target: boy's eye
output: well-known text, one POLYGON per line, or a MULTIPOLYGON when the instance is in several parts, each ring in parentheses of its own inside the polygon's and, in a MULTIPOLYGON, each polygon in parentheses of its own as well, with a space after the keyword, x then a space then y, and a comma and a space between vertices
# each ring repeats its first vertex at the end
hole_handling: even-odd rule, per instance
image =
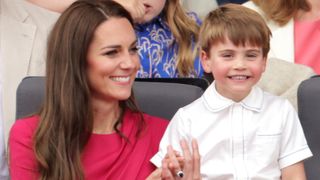
POLYGON ((221 57, 225 58, 229 58, 233 57, 233 55, 228 53, 229 54, 222 54, 221 57))
POLYGON ((247 57, 252 58, 259 56, 256 54, 247 54, 247 57))

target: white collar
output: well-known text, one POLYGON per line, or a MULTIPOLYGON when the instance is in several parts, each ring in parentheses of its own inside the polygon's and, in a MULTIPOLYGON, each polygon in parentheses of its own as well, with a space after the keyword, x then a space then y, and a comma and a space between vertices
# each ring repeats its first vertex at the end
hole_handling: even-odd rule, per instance
POLYGON ((244 108, 253 111, 260 112, 262 109, 264 95, 263 91, 259 88, 254 86, 248 96, 244 98, 241 102, 236 102, 221 95, 217 92, 215 86, 215 82, 212 82, 212 83, 203 94, 203 97, 206 104, 209 109, 214 112, 220 111, 234 104, 240 104, 244 108))

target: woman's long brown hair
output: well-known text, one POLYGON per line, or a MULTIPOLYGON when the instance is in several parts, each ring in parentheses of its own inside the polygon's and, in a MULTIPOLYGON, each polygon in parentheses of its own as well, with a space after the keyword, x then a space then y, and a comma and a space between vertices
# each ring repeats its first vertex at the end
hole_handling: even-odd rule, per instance
POLYGON ((311 9, 310 5, 308 4, 307 0, 250 0, 252 1, 258 6, 261 8, 267 18, 267 19, 275 21, 275 22, 281 26, 282 26, 289 22, 290 20, 291 19, 295 17, 299 10, 308 11, 312 10, 311 9))
POLYGON ((188 16, 182 7, 179 0, 166 0, 166 4, 164 10, 164 11, 168 25, 173 34, 178 45, 177 64, 177 68, 180 76, 185 77, 191 74, 195 75, 194 66, 194 61, 198 51, 195 44, 198 40, 199 27, 194 19, 188 16))
MULTIPOLYGON (((86 72, 88 48, 93 38, 94 33, 97 27, 111 17, 125 18, 129 20, 132 25, 133 22, 131 16, 121 5, 109 0, 79 0, 72 4, 60 17, 53 28, 48 41, 46 83, 46 95, 44 105, 40 113, 40 121, 34 137, 34 148, 40 176, 39 179, 62 180, 80 180, 84 179, 84 175, 81 162, 81 153, 89 138, 93 128, 93 111, 90 102, 90 91, 86 72)), ((134 111, 139 112, 135 105, 133 95, 129 99, 120 103, 122 109, 129 108, 134 111)), ((141 114, 141 123, 137 125, 139 130, 143 128, 143 119, 141 114)), ((117 123, 121 123, 122 119, 121 117, 117 123)), ((115 127, 116 131, 121 134, 121 132, 115 127)))

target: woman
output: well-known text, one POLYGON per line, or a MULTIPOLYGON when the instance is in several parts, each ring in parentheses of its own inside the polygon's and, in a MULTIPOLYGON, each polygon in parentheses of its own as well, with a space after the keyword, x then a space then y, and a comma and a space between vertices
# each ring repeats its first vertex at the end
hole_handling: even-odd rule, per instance
POLYGON ((320 62, 318 58, 320 54, 320 44, 318 43, 320 39, 320 12, 319 14, 320 4, 318 0, 267 0, 269 1, 261 0, 252 0, 244 4, 244 5, 257 11, 265 17, 272 32, 273 36, 271 40, 271 50, 268 57, 274 57, 285 60, 287 61, 305 65, 310 67, 318 74, 320 74, 320 62))
POLYGON ((137 41, 132 24, 132 19, 129 13, 116 3, 108 0, 79 0, 71 5, 60 17, 54 27, 49 38, 48 45, 46 81, 46 98, 42 109, 39 114, 16 121, 11 130, 9 142, 10 158, 10 169, 11 179, 52 179, 56 180, 63 179, 69 180, 94 179, 144 179, 156 168, 148 161, 157 150, 160 139, 167 125, 167 121, 141 113, 136 107, 132 91, 132 86, 135 76, 140 64, 136 46, 137 41))

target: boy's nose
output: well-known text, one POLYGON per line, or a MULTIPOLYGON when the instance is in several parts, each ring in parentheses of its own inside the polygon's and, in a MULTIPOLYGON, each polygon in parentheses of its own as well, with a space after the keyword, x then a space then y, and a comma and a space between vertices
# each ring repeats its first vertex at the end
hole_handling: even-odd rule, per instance
POLYGON ((239 58, 236 59, 234 63, 234 66, 232 66, 236 69, 244 69, 246 67, 245 62, 245 60, 244 59, 239 57, 239 58))

